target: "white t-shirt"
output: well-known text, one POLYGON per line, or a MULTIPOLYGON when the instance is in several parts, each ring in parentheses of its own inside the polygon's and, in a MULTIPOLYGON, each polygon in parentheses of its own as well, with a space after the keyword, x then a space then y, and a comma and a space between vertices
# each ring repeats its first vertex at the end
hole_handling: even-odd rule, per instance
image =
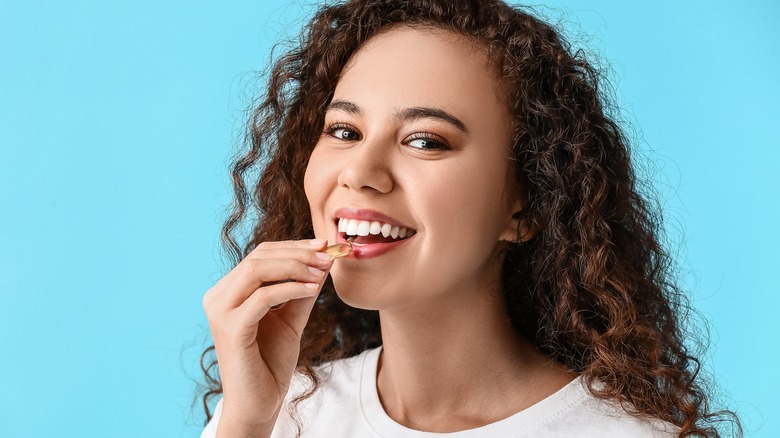
MULTIPOLYGON (((616 403, 595 398, 588 392, 581 378, 575 379, 558 391, 530 407, 502 420, 478 428, 449 433, 424 432, 410 429, 396 422, 386 414, 380 402, 376 387, 377 367, 381 346, 351 358, 335 361, 318 368, 318 374, 321 378, 321 386, 312 396, 298 405, 297 416, 302 426, 302 438, 435 438, 467 438, 529 437, 538 438, 581 437, 609 438, 613 437, 664 438, 675 436, 679 428, 659 420, 637 418, 628 414, 616 403)), ((285 406, 281 410, 271 438, 294 438, 297 429, 285 406)), ((215 438, 222 407, 222 399, 217 404, 214 416, 203 431, 201 438, 215 438)), ((299 394, 306 388, 304 379, 297 375, 293 379, 286 401, 299 394)))

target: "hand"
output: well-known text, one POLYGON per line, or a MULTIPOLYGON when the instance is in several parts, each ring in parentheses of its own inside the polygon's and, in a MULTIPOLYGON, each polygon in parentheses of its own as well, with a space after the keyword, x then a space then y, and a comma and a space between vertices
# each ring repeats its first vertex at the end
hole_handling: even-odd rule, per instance
POLYGON ((322 239, 307 241, 262 242, 203 296, 203 303, 215 346, 223 390, 223 407, 220 423, 231 422, 233 429, 265 429, 270 433, 288 388, 298 359, 301 335, 322 285, 333 262, 333 257, 323 252, 327 242, 322 239))

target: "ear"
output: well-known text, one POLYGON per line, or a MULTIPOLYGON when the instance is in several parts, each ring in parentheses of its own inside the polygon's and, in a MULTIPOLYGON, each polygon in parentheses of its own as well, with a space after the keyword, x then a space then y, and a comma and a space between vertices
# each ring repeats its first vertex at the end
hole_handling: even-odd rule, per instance
POLYGON ((518 199, 513 202, 512 209, 513 213, 508 219, 507 224, 500 236, 498 240, 514 243, 523 243, 533 238, 539 231, 533 224, 529 215, 524 209, 523 203, 518 199))

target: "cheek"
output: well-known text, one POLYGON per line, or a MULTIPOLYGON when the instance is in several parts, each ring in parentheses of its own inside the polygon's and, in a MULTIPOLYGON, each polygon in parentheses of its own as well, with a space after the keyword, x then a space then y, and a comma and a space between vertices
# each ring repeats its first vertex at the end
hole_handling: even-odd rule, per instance
POLYGON ((501 234, 508 218, 503 201, 503 191, 506 183, 501 172, 484 173, 481 166, 471 166, 452 173, 458 178, 439 178, 435 188, 428 186, 425 190, 425 203, 430 207, 425 209, 429 216, 425 222, 427 226, 426 233, 431 245, 427 249, 426 258, 440 259, 446 253, 447 264, 438 268, 448 270, 453 276, 469 271, 476 265, 482 265, 492 260, 501 234))
MULTIPOLYGON (((310 159, 307 165, 304 175, 304 190, 306 194, 307 200, 311 206, 312 199, 317 197, 318 178, 317 163, 311 159, 310 159)), ((312 159, 314 156, 312 154, 312 159)))
POLYGON ((431 191, 427 196, 427 201, 433 207, 428 211, 437 217, 435 221, 447 235, 468 239, 472 236, 477 239, 496 238, 506 221, 506 211, 503 200, 506 181, 503 177, 504 173, 491 168, 489 173, 478 163, 455 170, 448 175, 455 175, 447 178, 441 177, 435 191, 431 191))
POLYGON ((323 235, 325 228, 324 207, 330 187, 335 183, 331 181, 332 166, 329 166, 327 161, 322 153, 315 148, 309 160, 304 176, 304 188, 309 205, 315 234, 318 238, 323 235))

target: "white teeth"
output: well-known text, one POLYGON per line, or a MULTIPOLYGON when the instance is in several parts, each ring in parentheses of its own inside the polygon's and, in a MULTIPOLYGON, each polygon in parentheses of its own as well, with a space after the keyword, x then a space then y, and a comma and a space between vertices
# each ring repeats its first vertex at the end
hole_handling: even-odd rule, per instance
POLYGON ((371 226, 370 222, 366 221, 360 221, 358 224, 357 231, 357 235, 360 236, 366 236, 369 234, 370 226, 371 226))
POLYGON ((347 226, 345 232, 348 235, 357 235, 358 221, 352 220, 348 220, 347 222, 347 226))
POLYGON ((392 225, 388 224, 383 224, 381 228, 381 232, 383 236, 384 237, 388 237, 390 234, 392 227, 392 225))
POLYGON ((391 237, 394 239, 398 238, 402 239, 413 235, 414 231, 406 228, 376 221, 363 221, 351 219, 340 218, 338 221, 338 232, 343 232, 349 236, 358 236, 377 235, 381 234, 385 237, 391 237))

